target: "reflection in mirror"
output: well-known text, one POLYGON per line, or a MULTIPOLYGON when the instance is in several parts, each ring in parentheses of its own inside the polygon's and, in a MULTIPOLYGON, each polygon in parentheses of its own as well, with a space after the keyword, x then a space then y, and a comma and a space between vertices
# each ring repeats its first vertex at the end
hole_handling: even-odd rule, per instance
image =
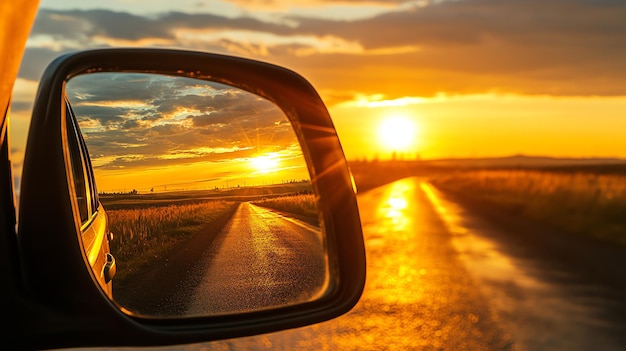
POLYGON ((113 298, 122 307, 134 314, 151 317, 201 316, 245 312, 291 305, 313 300, 325 293, 328 285, 328 264, 315 196, 301 148, 288 119, 280 109, 269 101, 240 89, 214 82, 152 74, 110 73, 94 73, 73 78, 66 86, 66 93, 78 121, 91 157, 100 199, 106 211, 110 231, 115 235, 110 247, 119 267, 113 282, 113 298))

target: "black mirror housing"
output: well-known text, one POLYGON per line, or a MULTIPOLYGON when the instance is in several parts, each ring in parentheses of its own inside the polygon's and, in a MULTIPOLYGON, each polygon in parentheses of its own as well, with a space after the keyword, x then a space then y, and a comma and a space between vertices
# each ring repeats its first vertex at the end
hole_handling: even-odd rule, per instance
POLYGON ((10 342, 20 348, 33 349, 90 346, 150 346, 192 343, 259 334, 303 326, 331 319, 349 311, 359 300, 365 281, 365 253, 360 221, 352 179, 329 113, 314 88, 301 76, 285 68, 247 59, 198 52, 156 49, 100 49, 67 54, 56 59, 48 66, 41 80, 33 112, 23 170, 19 214, 18 241, 24 297, 12 313, 17 325, 32 325, 9 334, 10 342), (330 270, 329 291, 319 299, 294 306, 230 315, 173 319, 142 318, 123 311, 105 295, 86 263, 87 259, 80 239, 80 224, 76 199, 72 198, 65 123, 64 85, 72 77, 91 72, 140 72, 205 79, 234 86, 270 100, 283 110, 292 124, 302 148, 317 193, 326 231, 330 270))

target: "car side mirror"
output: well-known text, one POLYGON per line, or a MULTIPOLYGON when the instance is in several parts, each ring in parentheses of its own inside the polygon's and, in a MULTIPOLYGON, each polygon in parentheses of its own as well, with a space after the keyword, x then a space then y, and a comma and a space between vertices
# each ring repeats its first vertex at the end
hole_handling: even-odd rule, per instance
POLYGON ((47 309, 23 343, 37 349, 81 346, 162 345, 199 342, 277 331, 324 321, 345 313, 357 303, 365 282, 365 252, 353 182, 330 116, 314 88, 304 78, 287 69, 247 59, 197 52, 155 49, 99 49, 68 54, 55 59, 44 72, 36 98, 23 167, 18 232, 24 286, 28 296, 47 309), (159 212, 200 213, 192 224, 150 215, 159 212), (133 237, 147 234, 145 222, 154 222, 159 233, 147 241, 132 241, 133 237), (144 226, 125 227, 122 219, 130 209, 144 226), (38 336, 53 324, 61 330, 52 341, 38 336), (162 308, 163 298, 184 295, 175 308, 162 308), (186 265, 169 258, 175 249, 192 258, 186 265), (161 248, 155 259, 140 259, 143 250, 161 248), (296 197, 312 210, 304 214, 294 210, 296 197), (231 221, 245 222, 239 230, 224 231, 231 221), (194 294, 194 309, 184 298, 194 294), (215 258, 224 251, 231 260, 215 258), (166 274, 181 281, 161 279, 166 274), (215 274, 199 277, 211 268, 215 274), (163 171, 168 175, 159 178, 153 175, 163 171), (204 280, 205 290, 195 289, 204 280))

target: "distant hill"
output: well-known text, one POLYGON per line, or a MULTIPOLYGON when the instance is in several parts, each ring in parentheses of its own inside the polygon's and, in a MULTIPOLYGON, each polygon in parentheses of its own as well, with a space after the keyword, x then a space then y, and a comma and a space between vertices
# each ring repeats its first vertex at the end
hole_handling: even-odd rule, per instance
POLYGON ((437 159, 417 161, 423 164, 460 167, 461 166, 484 167, 543 167, 566 166, 584 166, 607 165, 626 165, 626 159, 616 158, 561 158, 538 156, 512 155, 514 156, 486 158, 457 158, 437 159))

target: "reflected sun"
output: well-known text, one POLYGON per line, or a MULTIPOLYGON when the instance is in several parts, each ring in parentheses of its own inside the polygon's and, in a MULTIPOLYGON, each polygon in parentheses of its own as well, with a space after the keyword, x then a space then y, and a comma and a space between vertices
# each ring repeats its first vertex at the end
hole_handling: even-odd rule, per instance
POLYGON ((272 153, 270 154, 257 156, 250 159, 251 166, 257 171, 261 173, 267 173, 278 170, 279 164, 279 158, 276 154, 272 153))
POLYGON ((378 127, 378 140, 382 147, 389 151, 409 151, 415 144, 415 139, 418 132, 418 128, 415 121, 405 116, 395 115, 384 118, 378 127))

